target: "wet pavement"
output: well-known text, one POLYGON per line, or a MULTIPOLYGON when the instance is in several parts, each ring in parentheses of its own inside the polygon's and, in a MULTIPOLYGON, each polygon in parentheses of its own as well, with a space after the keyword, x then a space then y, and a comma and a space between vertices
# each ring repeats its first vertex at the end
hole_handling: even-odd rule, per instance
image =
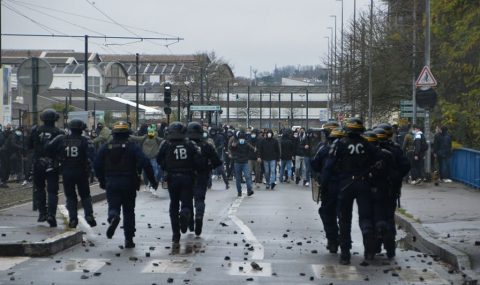
POLYGON ((368 264, 363 263, 363 252, 357 218, 355 215, 352 229, 354 238, 352 262, 351 266, 338 266, 338 255, 328 253, 325 247, 326 242, 318 214, 318 206, 311 199, 309 188, 287 184, 280 184, 273 190, 255 189, 254 196, 237 198, 235 189, 224 190, 224 184, 215 181, 213 189, 207 193, 206 214, 203 233, 198 239, 192 232, 182 236, 179 248, 172 247, 168 208, 168 191, 160 189, 153 194, 148 191, 139 191, 137 199, 136 214, 137 230, 134 249, 123 249, 123 231, 119 228, 111 241, 106 238, 106 202, 95 203, 94 209, 98 224, 94 229, 81 222, 80 228, 85 231, 83 243, 47 258, 0 258, 0 284, 462 284, 462 276, 428 255, 413 251, 398 250, 396 259, 390 262, 383 255, 368 264))
POLYGON ((431 183, 416 186, 404 185, 403 189, 402 206, 408 214, 419 220, 430 236, 441 242, 449 245, 469 256, 472 268, 478 274, 480 274, 480 190, 470 188, 458 183, 442 183, 437 186, 431 183))

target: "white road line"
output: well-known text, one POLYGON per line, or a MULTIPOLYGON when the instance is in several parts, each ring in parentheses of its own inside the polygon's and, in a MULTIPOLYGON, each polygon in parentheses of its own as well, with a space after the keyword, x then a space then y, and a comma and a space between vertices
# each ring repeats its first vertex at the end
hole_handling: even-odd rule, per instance
MULTIPOLYGON (((79 223, 82 227, 82 229, 85 233, 88 240, 93 240, 96 236, 96 235, 92 229, 88 224, 84 218, 84 217, 77 215, 77 216, 79 223)), ((63 216, 64 216, 68 221, 69 217, 68 211, 65 205, 61 204, 62 205, 58 205, 58 209, 63 216)))
POLYGON ((240 229, 244 234, 246 240, 254 247, 254 251, 252 253, 252 260, 264 260, 264 249, 263 245, 259 242, 253 233, 247 225, 240 219, 235 215, 243 200, 246 193, 243 193, 242 197, 238 197, 232 204, 228 212, 228 216, 240 229))

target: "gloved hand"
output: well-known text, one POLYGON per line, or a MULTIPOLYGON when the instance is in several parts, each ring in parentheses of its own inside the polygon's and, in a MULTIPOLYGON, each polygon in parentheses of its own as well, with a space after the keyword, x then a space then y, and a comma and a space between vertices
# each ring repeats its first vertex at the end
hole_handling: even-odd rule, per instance
POLYGON ((160 184, 156 181, 155 180, 152 184, 151 182, 151 187, 155 190, 157 190, 159 185, 160 184))
POLYGON ((103 180, 99 180, 99 185, 101 189, 106 189, 105 181, 103 180))

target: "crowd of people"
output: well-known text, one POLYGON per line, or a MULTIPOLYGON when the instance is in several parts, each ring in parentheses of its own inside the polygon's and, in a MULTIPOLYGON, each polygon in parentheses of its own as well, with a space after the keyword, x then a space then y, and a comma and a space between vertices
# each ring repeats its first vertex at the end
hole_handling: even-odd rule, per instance
MULTIPOLYGON (((128 122, 119 121, 110 128, 99 123, 94 131, 88 133, 86 124, 78 119, 70 120, 67 131, 54 127, 59 116, 53 109, 45 109, 41 115, 42 125, 33 127, 28 134, 18 131, 13 132, 8 125, 1 135, 1 185, 6 185, 9 174, 21 164, 20 179, 33 179, 35 200, 39 213, 38 222, 46 222, 52 227, 57 227, 56 214, 59 186, 59 174, 63 179, 63 185, 69 217, 68 227, 75 228, 78 224, 77 191, 84 209, 85 221, 92 227, 96 226, 90 191, 90 183, 95 177, 107 194, 109 227, 105 236, 112 238, 123 216, 123 226, 126 248, 135 247, 135 199, 143 181, 144 187, 154 192, 161 182, 168 190, 170 198, 169 210, 172 230, 172 242, 178 244, 182 234, 189 230, 201 236, 205 209, 205 197, 214 179, 222 179, 227 190, 234 179, 238 198, 243 195, 242 185, 246 185, 246 195, 251 196, 261 187, 271 191, 277 189, 277 183, 291 183, 310 190, 310 184, 314 182, 319 186, 312 187, 321 202, 319 212, 327 238, 327 249, 334 254, 341 250, 340 262, 345 265, 350 263, 351 229, 353 202, 357 201, 360 228, 362 232, 366 259, 371 259, 384 248, 389 258, 395 257, 395 226, 394 215, 403 181, 410 174, 412 183, 417 184, 422 175, 426 141, 419 127, 414 125, 413 132, 404 132, 389 124, 380 124, 366 131, 361 120, 352 118, 342 124, 330 122, 317 129, 285 128, 277 132, 270 129, 241 128, 237 129, 231 126, 210 126, 194 122, 185 125, 181 122, 143 124, 135 133, 128 122)), ((447 160, 451 152, 444 150, 452 145, 446 128, 441 128, 435 137, 433 149, 440 166, 440 180, 448 182, 447 160)))

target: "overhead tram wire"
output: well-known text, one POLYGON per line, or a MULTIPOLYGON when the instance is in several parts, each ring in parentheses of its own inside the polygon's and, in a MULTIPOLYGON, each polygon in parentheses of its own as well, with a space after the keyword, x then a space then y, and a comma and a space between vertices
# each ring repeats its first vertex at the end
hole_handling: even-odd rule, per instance
POLYGON ((56 32, 61 34, 61 32, 52 28, 49 27, 41 23, 22 13, 21 12, 5 3, 2 3, 1 5, 10 10, 16 14, 21 16, 25 18, 38 26, 42 29, 50 33, 56 32))
MULTIPOLYGON (((126 31, 140 38, 142 37, 136 33, 122 24, 117 21, 111 17, 106 13, 96 6, 94 2, 92 2, 89 0, 84 0, 89 4, 96 10, 103 15, 113 23, 117 25, 126 31)), ((165 45, 161 45, 155 42, 149 41, 151 43, 155 45, 168 48, 169 47, 165 45)), ((178 39, 176 42, 172 43, 172 44, 180 42, 179 41, 178 39)), ((149 40, 147 39, 146 39, 147 41, 149 40)))
POLYGON ((66 23, 71 25, 85 30, 96 34, 104 36, 105 34, 100 33, 87 27, 80 25, 58 17, 41 11, 24 5, 25 4, 14 3, 17 5, 19 5, 25 8, 38 13, 59 21, 66 23))
MULTIPOLYGON (((57 33, 64 36, 67 36, 67 34, 43 24, 36 20, 30 17, 7 4, 6 3, 2 3, 3 6, 18 15, 27 19, 37 25, 42 29, 52 34, 57 33)), ((91 42, 91 43, 100 47, 103 49, 108 49, 111 51, 109 52, 118 53, 116 51, 109 47, 109 46, 92 41, 91 42)), ((84 41, 76 37, 72 39, 82 42, 84 41)), ((123 51, 130 54, 134 54, 130 52, 125 50, 123 51)), ((102 39, 106 36, 102 35, 101 37, 102 39)), ((9 35, 7 34, 1 34, 4 35, 9 35)))
MULTIPOLYGON (((38 8, 65 14, 67 15, 74 16, 82 18, 110 24, 116 24, 110 21, 90 16, 73 13, 58 9, 43 6, 36 4, 18 0, 3 0, 9 2, 24 3, 22 4, 33 6, 38 8)), ((176 35, 168 34, 141 28, 129 25, 121 24, 124 26, 128 28, 136 30, 165 36, 170 37, 179 37, 176 35)))

